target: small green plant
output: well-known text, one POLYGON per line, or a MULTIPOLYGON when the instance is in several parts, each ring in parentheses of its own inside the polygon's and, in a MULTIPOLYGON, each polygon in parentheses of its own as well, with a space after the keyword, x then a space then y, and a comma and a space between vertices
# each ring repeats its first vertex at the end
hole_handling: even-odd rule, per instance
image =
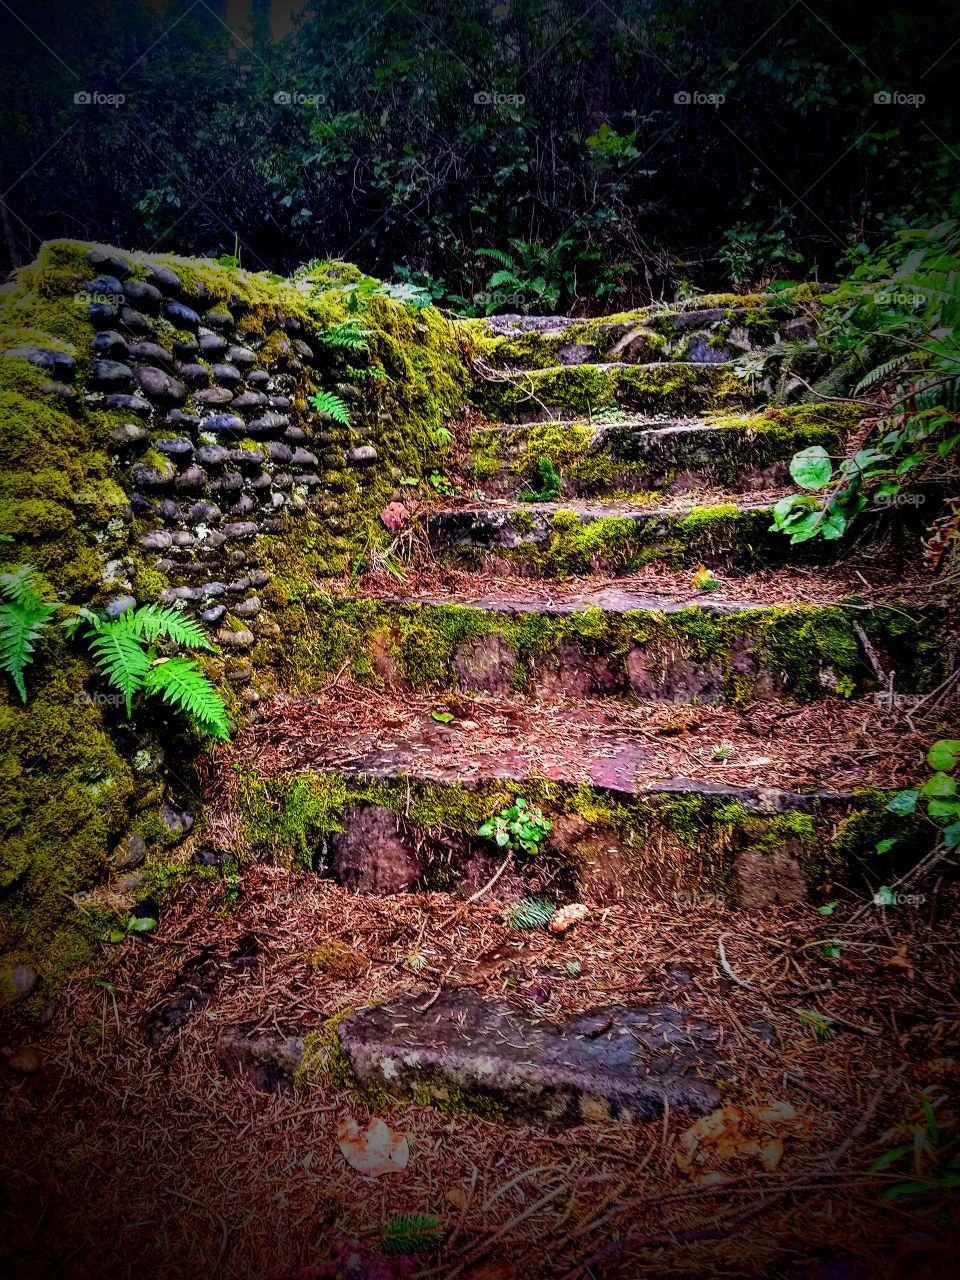
POLYGON ((548 502, 556 500, 559 496, 561 491, 561 478, 552 460, 548 457, 540 457, 536 469, 540 487, 537 492, 527 488, 518 495, 520 501, 529 502, 548 502))
POLYGON ((177 610, 154 604, 129 609, 114 620, 83 608, 65 624, 70 635, 80 630, 88 641, 97 665, 110 684, 123 694, 129 719, 135 695, 156 696, 169 705, 185 713, 200 732, 217 740, 229 739, 229 726, 225 707, 214 687, 193 660, 178 656, 167 657, 156 652, 156 642, 163 640, 187 649, 212 651, 213 647, 197 624, 183 617, 177 610))
POLYGON ((910 1172, 905 1181, 889 1186, 880 1196, 881 1202, 889 1202, 907 1195, 934 1195, 939 1208, 943 1206, 943 1191, 960 1189, 960 1162, 958 1158, 956 1136, 942 1132, 929 1096, 921 1097, 922 1121, 903 1126, 910 1140, 887 1150, 869 1165, 869 1173, 899 1172, 894 1166, 910 1165, 910 1172))
POLYGON ((545 927, 557 909, 554 904, 546 899, 538 897, 527 897, 508 907, 504 915, 504 920, 508 927, 520 930, 531 930, 545 927))
POLYGON ((518 796, 514 804, 502 810, 480 826, 477 832, 478 836, 494 840, 497 845, 532 856, 538 853, 540 845, 554 825, 545 818, 540 808, 530 806, 524 797, 518 796))
POLYGON ((381 1235, 381 1246, 384 1254, 388 1256, 402 1256, 423 1252, 441 1243, 444 1236, 444 1231, 439 1219, 432 1215, 410 1213, 391 1216, 382 1226, 381 1235))
POLYGON ((60 606, 58 602, 46 602, 42 598, 32 565, 25 564, 10 572, 0 573, 0 668, 10 675, 22 701, 26 703, 25 669, 33 660, 35 646, 45 628, 60 606))
POLYGON ((350 421, 349 409, 340 396, 327 391, 320 390, 309 397, 309 403, 316 411, 344 425, 349 425, 350 421))
POLYGON ((789 262, 796 263, 803 261, 802 255, 791 246, 789 234, 784 224, 789 216, 788 211, 781 211, 767 229, 760 223, 740 223, 726 231, 717 256, 726 268, 735 288, 742 288, 767 276, 775 266, 789 262))
MULTIPOLYGON (((887 806, 888 811, 899 816, 906 816, 916 813, 922 801, 926 806, 926 816, 940 831, 942 845, 947 849, 960 847, 960 798, 955 774, 960 763, 960 740, 943 739, 934 743, 928 751, 927 762, 934 771, 922 789, 904 790, 896 794, 887 806)), ((893 846, 894 840, 889 838, 877 843, 877 851, 883 853, 893 846)))
POLYGON ((443 496, 454 496, 457 491, 456 486, 441 473, 435 470, 429 473, 427 478, 428 482, 434 490, 443 496))
POLYGON ((107 936, 110 943, 120 943, 129 935, 134 935, 152 932, 156 928, 157 920, 151 917, 137 916, 132 913, 127 913, 119 921, 117 927, 111 930, 107 936))

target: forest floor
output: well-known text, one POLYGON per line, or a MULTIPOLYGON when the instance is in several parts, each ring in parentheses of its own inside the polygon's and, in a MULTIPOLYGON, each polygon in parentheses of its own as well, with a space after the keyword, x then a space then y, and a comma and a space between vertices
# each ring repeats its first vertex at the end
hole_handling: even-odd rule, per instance
POLYGON ((380 1225, 393 1213, 435 1214, 444 1242, 408 1263, 386 1262, 346 1275, 486 1278, 775 1276, 843 1280, 954 1275, 960 1232, 937 1193, 958 1153, 957 1050, 960 1038, 957 959, 960 889, 936 882, 914 903, 855 912, 842 902, 828 918, 809 905, 747 914, 713 902, 623 904, 596 911, 566 936, 510 930, 494 902, 467 903, 440 893, 359 897, 312 874, 253 865, 238 885, 229 878, 188 882, 165 908, 155 934, 104 945, 101 965, 72 979, 51 1023, 25 1044, 7 1045, 2 1118, 9 1197, 2 1207, 2 1265, 8 1277, 315 1277, 336 1275, 331 1259, 351 1240, 378 1256, 380 1225), (407 1167, 374 1178, 355 1171, 339 1144, 345 1117, 369 1118, 363 1106, 323 1083, 262 1093, 247 1076, 226 1070, 216 1049, 223 1028, 308 1033, 339 1012, 410 991, 430 998, 445 986, 468 987, 554 1019, 613 1001, 666 999, 715 1026, 723 1109, 707 1124, 668 1112, 655 1121, 553 1130, 524 1123, 496 1124, 409 1104, 382 1117, 409 1149, 407 1167), (200 971, 209 994, 179 1028, 158 1036, 164 1014, 200 971), (349 965, 318 964, 330 943, 349 948, 349 965))

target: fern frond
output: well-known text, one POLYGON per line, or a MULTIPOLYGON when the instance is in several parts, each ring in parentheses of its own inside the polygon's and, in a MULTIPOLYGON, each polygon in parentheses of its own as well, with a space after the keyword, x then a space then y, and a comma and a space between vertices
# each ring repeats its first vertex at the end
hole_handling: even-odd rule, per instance
POLYGON ((883 380, 902 367, 913 358, 911 353, 906 353, 878 365, 856 384, 853 390, 853 395, 858 395, 867 388, 883 380))
POLYGON ((500 263, 505 267, 515 271, 516 265, 511 255, 501 250, 490 248, 478 248, 475 252, 479 255, 489 257, 500 263))
POLYGON ((444 1231, 439 1219, 432 1215, 411 1213, 391 1216, 382 1226, 381 1239, 383 1252, 388 1256, 399 1256, 421 1252, 441 1242, 444 1236, 444 1231))
POLYGON ((491 275, 487 283, 487 288, 495 288, 505 285, 510 285, 519 288, 523 287, 523 283, 513 270, 500 270, 491 275))
POLYGON ((22 564, 12 571, 0 573, 0 593, 5 599, 18 603, 28 603, 41 600, 34 567, 29 564, 22 564))
POLYGON ((143 647, 139 637, 125 620, 129 615, 124 616, 110 624, 97 623, 91 625, 87 633, 91 650, 97 664, 110 683, 124 695, 128 719, 132 712, 132 696, 143 689, 146 676, 150 668, 150 656, 143 647))
POLYGON ((347 406, 341 398, 333 393, 325 391, 318 391, 309 398, 309 402, 314 409, 321 413, 325 413, 329 417, 343 425, 349 425, 350 418, 347 406))
POLYGON ((145 693, 159 695, 167 704, 185 712, 202 733, 219 740, 228 740, 230 731, 225 707, 214 686, 192 660, 178 657, 159 661, 149 667, 144 679, 145 693))
POLYGON ((510 928, 527 930, 544 927, 548 922, 556 909, 555 905, 548 900, 537 897, 527 897, 510 906, 505 913, 505 922, 510 928))
POLYGON ((199 625, 186 617, 175 608, 149 604, 121 616, 121 622, 129 618, 128 626, 131 632, 150 644, 160 638, 169 640, 185 648, 212 650, 212 645, 199 625))
POLYGON ((367 348, 368 344, 366 340, 371 336, 372 331, 361 326, 357 319, 349 319, 332 325, 321 334, 320 340, 324 345, 351 350, 363 350, 367 348))
POLYGON ((0 606, 0 668, 10 675, 20 695, 22 701, 26 702, 26 691, 23 672, 32 661, 35 644, 52 615, 60 606, 56 603, 46 603, 31 591, 24 599, 11 601, 0 606))

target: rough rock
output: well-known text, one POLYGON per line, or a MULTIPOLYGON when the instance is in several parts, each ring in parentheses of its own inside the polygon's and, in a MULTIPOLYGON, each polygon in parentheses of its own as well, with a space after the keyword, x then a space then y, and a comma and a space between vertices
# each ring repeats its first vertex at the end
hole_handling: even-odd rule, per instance
POLYGON ((702 1019, 668 1004, 602 1007, 573 1018, 561 1028, 546 1020, 517 1014, 507 1003, 470 990, 444 991, 426 1010, 420 993, 354 1011, 338 1025, 338 1039, 360 1083, 402 1097, 427 1093, 440 1103, 478 1094, 522 1117, 549 1124, 642 1120, 660 1116, 665 1110, 703 1114, 718 1106, 721 1093, 697 1071, 713 1069, 718 1032, 702 1019))
POLYGON ((114 851, 113 859, 115 867, 119 870, 127 870, 137 867, 144 861, 147 851, 146 843, 142 836, 135 832, 130 832, 119 842, 114 851))
POLYGON ((36 366, 46 370, 59 380, 66 381, 72 380, 76 367, 76 362, 73 356, 65 352, 28 345, 22 345, 4 350, 1 354, 5 357, 25 359, 36 366))
POLYGON ((26 997, 33 991, 38 980, 38 974, 34 968, 26 964, 19 963, 14 965, 0 976, 0 998, 5 1003, 11 1003, 26 997))
POLYGON ((331 838, 333 874, 340 883, 363 892, 396 893, 412 888, 419 877, 420 867, 412 845, 399 832, 395 815, 388 809, 375 805, 355 805, 350 808, 344 819, 343 830, 331 838))
POLYGON ((362 467, 371 465, 377 462, 379 454, 373 445, 363 445, 346 451, 345 458, 347 465, 353 467, 362 467))
POLYGON ((495 632, 487 635, 479 635, 461 643, 454 652, 453 663, 459 687, 464 690, 500 693, 508 690, 517 659, 515 650, 501 634, 495 632))
POLYGON ((150 398, 165 406, 176 406, 184 403, 188 394, 185 384, 162 370, 153 366, 141 366, 134 371, 134 376, 142 392, 150 398))

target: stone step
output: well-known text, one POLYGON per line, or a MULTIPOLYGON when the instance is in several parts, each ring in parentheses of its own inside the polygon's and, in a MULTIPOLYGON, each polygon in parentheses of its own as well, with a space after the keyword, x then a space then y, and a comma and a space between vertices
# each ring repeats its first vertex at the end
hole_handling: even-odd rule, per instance
POLYGON ((718 1106, 722 1095, 711 1077, 717 1075, 720 1032, 701 1015, 671 1003, 606 1005, 571 1018, 560 1028, 551 1020, 522 1013, 506 1002, 466 989, 444 991, 432 1002, 418 992, 349 1012, 323 1035, 252 1035, 230 1028, 221 1035, 218 1055, 227 1068, 241 1071, 263 1090, 273 1087, 278 1074, 305 1087, 328 1080, 333 1070, 349 1075, 349 1089, 378 1112, 400 1101, 466 1111, 490 1120, 522 1119, 551 1126, 615 1121, 638 1122, 661 1116, 665 1110, 700 1115, 718 1106))
POLYGON ((758 402, 758 391, 735 373, 730 362, 703 361, 635 363, 615 361, 496 372, 474 378, 471 394, 473 405, 494 421, 541 421, 561 417, 594 416, 619 409, 639 412, 689 414, 707 410, 748 407, 758 402))
POLYGON ((812 336, 815 330, 814 319, 782 300, 761 296, 708 298, 684 308, 646 307, 614 316, 579 320, 567 317, 497 316, 469 323, 481 337, 481 357, 489 367, 502 369, 568 366, 613 359, 631 363, 660 359, 718 362, 730 359, 743 352, 782 341, 795 341, 812 336))
POLYGON ((669 506, 620 501, 606 503, 579 499, 566 502, 478 502, 430 510, 424 516, 428 539, 434 551, 444 559, 475 568, 491 558, 533 575, 561 577, 569 573, 596 571, 624 572, 655 561, 667 564, 745 569, 761 565, 829 563, 838 556, 836 545, 816 538, 794 547, 786 536, 771 529, 773 503, 784 494, 778 492, 764 501, 749 501, 738 495, 719 495, 708 505, 677 502, 669 506))
POLYGON ((613 423, 567 422, 508 424, 476 430, 470 436, 469 478, 486 494, 493 497, 510 497, 542 487, 536 468, 542 458, 550 459, 560 477, 563 497, 654 491, 669 494, 693 492, 700 488, 722 488, 734 492, 762 491, 789 483, 789 462, 795 452, 817 444, 834 456, 841 451, 846 432, 856 426, 860 416, 854 406, 802 405, 739 416, 659 421, 643 417, 625 417, 613 423))
POLYGON ((774 577, 765 600, 723 599, 708 593, 686 600, 618 586, 615 579, 600 587, 566 592, 545 589, 512 596, 503 589, 405 599, 370 600, 330 596, 309 606, 310 633, 324 636, 323 665, 330 676, 348 662, 357 678, 390 688, 441 688, 497 694, 520 688, 538 697, 633 698, 643 701, 743 705, 779 699, 810 702, 834 693, 887 696, 873 665, 878 660, 885 672, 895 672, 900 695, 928 692, 944 679, 946 658, 934 658, 937 619, 896 608, 778 602, 774 577), (874 652, 869 657, 861 633, 874 652))
POLYGON ((542 809, 553 826, 533 856, 518 852, 501 873, 494 898, 548 895, 555 903, 576 899, 601 904, 698 894, 745 907, 798 900, 842 882, 896 874, 899 859, 918 858, 930 845, 922 825, 886 812, 889 795, 926 777, 923 735, 910 734, 894 712, 837 699, 809 708, 758 707, 742 717, 725 708, 621 707, 569 700, 554 703, 515 694, 438 699, 409 693, 389 695, 340 684, 321 695, 279 699, 267 706, 219 766, 230 775, 241 844, 258 860, 305 864, 359 892, 396 893, 414 889, 476 892, 503 863, 503 850, 478 830, 519 796, 542 809), (897 836, 896 851, 878 865, 876 841, 897 836))

